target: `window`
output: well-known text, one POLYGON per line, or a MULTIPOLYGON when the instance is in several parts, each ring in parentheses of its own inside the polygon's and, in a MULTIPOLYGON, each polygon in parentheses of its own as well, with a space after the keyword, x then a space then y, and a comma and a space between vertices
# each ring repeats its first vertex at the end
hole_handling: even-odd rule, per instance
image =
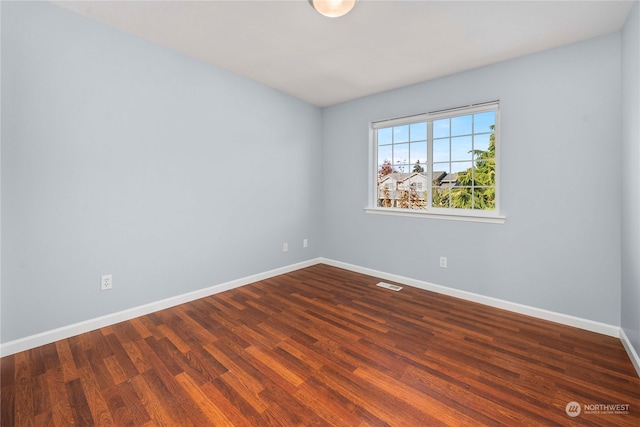
POLYGON ((392 213, 416 213, 457 216, 501 218, 499 214, 498 157, 499 107, 497 102, 372 123, 375 170, 374 208, 367 211, 386 211, 392 213))

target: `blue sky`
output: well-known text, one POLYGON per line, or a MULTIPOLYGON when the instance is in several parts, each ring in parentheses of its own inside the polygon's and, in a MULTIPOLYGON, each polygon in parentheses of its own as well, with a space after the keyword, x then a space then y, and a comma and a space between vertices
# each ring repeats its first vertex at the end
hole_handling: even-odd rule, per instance
MULTIPOLYGON (((472 166, 472 150, 487 150, 489 146, 489 139, 492 131, 491 126, 495 124, 495 112, 490 111, 481 113, 437 120, 433 121, 433 154, 434 170, 450 172, 457 172, 465 170, 472 166)), ((418 160, 426 171, 426 163, 428 159, 427 146, 427 122, 422 122, 413 124, 378 129, 378 167, 386 160, 392 161, 396 170, 403 172, 410 172, 418 160)))

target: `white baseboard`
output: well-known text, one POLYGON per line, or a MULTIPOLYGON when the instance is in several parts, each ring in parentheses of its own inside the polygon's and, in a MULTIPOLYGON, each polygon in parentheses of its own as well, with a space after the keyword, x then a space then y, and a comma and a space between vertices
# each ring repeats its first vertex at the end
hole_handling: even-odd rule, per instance
POLYGON ((64 339, 141 316, 232 289, 317 264, 323 261, 319 258, 314 259, 279 268, 227 282, 162 300, 92 319, 7 342, 0 345, 0 356, 6 356, 64 339))
POLYGON ((621 329, 620 327, 602 323, 590 320, 537 308, 482 295, 443 286, 398 275, 383 272, 338 261, 323 258, 321 262, 329 265, 372 276, 418 288, 431 291, 482 304, 526 315, 533 317, 558 323, 614 337, 619 338, 621 329))
POLYGON ((631 342, 625 332, 623 328, 620 328, 620 339, 631 361, 634 366, 639 377, 640 377, 640 358, 638 354, 635 350, 631 342))
POLYGON ((310 260, 275 269, 162 300, 81 322, 0 344, 0 355, 5 356, 67 338, 178 305, 279 275, 321 263, 411 286, 514 312, 611 336, 621 339, 640 376, 640 360, 623 330, 619 327, 511 302, 451 288, 351 264, 325 258, 316 258, 310 260))

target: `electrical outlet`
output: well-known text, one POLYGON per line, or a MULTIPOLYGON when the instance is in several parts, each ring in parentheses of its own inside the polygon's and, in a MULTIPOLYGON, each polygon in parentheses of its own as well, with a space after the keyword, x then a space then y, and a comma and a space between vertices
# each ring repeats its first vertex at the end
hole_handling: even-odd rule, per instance
POLYGON ((112 289, 112 275, 102 275, 101 278, 101 290, 103 291, 112 289))
POLYGON ((447 268, 447 258, 445 257, 440 257, 440 267, 443 268, 447 268))
POLYGON ((305 238, 303 241, 303 248, 307 248, 308 246, 308 239, 305 238))
POLYGON ((283 252, 288 252, 288 243, 286 242, 284 243, 283 244, 283 252))

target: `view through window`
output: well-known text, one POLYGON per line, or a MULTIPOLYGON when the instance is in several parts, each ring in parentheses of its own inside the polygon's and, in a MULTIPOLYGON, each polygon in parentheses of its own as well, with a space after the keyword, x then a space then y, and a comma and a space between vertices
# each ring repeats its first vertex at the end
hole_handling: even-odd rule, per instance
POLYGON ((442 213, 465 210, 475 212, 482 211, 489 213, 497 211, 497 153, 498 107, 497 103, 490 104, 373 123, 377 174, 376 191, 376 207, 398 210, 420 210, 442 213))

